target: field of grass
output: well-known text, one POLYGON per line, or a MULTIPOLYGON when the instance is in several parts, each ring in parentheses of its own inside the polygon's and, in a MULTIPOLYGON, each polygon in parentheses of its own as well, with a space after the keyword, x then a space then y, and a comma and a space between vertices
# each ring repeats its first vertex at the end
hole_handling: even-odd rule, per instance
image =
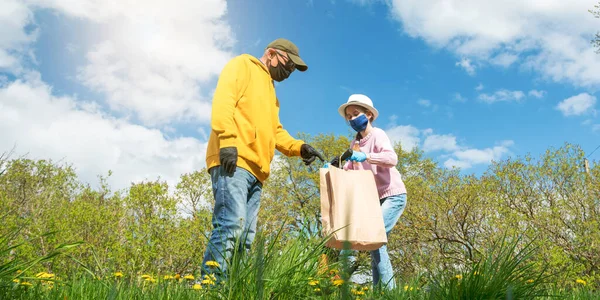
MULTIPOLYGON (((467 267, 459 275, 440 272, 436 274, 425 273, 415 278, 398 278, 396 290, 375 289, 369 284, 356 284, 349 281, 348 267, 344 258, 323 264, 323 256, 327 251, 323 239, 298 238, 287 242, 281 241, 279 236, 266 238, 258 235, 253 251, 246 254, 236 254, 230 265, 227 280, 217 282, 215 277, 200 278, 199 274, 175 274, 167 272, 163 274, 126 274, 118 270, 106 270, 95 273, 83 266, 73 274, 54 274, 43 272, 32 273, 42 265, 62 257, 68 251, 77 251, 77 245, 63 245, 47 256, 31 262, 19 262, 5 259, 0 266, 0 299, 600 299, 600 293, 596 291, 583 279, 574 279, 572 286, 560 287, 553 283, 552 276, 546 276, 527 261, 535 249, 528 247, 517 248, 518 240, 510 241, 504 240, 490 247, 487 257, 467 267)), ((18 245, 0 250, 3 259, 18 245)), ((210 264, 212 268, 218 269, 218 265, 210 264)))

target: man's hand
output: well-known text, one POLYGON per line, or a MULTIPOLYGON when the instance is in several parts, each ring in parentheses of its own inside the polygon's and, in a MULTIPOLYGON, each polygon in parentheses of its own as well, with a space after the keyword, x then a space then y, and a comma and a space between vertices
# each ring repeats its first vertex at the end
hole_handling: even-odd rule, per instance
POLYGON ((330 162, 330 165, 335 167, 340 168, 339 164, 340 162, 339 157, 338 156, 334 157, 330 162))
POLYGON ((238 156, 237 149, 236 147, 225 147, 220 149, 220 154, 219 152, 220 159, 220 163, 226 173, 233 174, 236 168, 238 156))
POLYGON ((367 158, 366 154, 363 152, 353 151, 352 155, 350 158, 351 161, 362 162, 364 162, 367 158))
POLYGON ((301 156, 305 164, 306 165, 310 165, 317 157, 323 162, 325 161, 321 154, 317 152, 318 151, 311 146, 307 144, 303 144, 301 147, 301 156))

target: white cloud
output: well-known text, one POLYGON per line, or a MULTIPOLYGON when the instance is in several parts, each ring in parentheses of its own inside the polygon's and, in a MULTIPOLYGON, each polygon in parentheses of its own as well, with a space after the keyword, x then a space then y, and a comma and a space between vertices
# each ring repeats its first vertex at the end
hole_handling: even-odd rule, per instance
POLYGON ((480 83, 479 83, 477 87, 475 89, 476 91, 480 91, 484 89, 484 85, 480 83))
POLYGON ((454 100, 458 102, 463 103, 467 102, 467 98, 463 97, 460 93, 455 93, 454 98, 454 100))
POLYGON ((452 151, 458 149, 457 143, 456 141, 456 137, 450 134, 446 135, 430 135, 426 137, 423 146, 423 150, 426 152, 439 151, 437 150, 452 151))
POLYGON ((71 97, 52 95, 51 88, 40 80, 38 73, 28 74, 27 79, 14 81, 0 89, 0 131, 2 135, 0 142, 0 152, 9 150, 16 144, 16 153, 29 153, 28 158, 61 160, 73 164, 82 181, 97 184, 97 175, 106 175, 109 169, 114 172, 109 181, 113 188, 126 188, 130 183, 147 179, 152 180, 159 178, 168 182, 173 187, 182 173, 198 170, 205 165, 206 144, 192 137, 181 137, 168 140, 159 130, 151 129, 103 114, 94 103, 79 101, 71 97))
POLYGON ((388 129, 386 131, 392 143, 401 142, 402 148, 411 151, 420 144, 420 139, 419 135, 421 131, 415 127, 411 125, 402 125, 398 126, 395 126, 388 129))
POLYGON ((487 62, 506 64, 520 62, 522 67, 539 72, 543 78, 571 83, 577 86, 597 87, 600 83, 600 56, 596 54, 589 41, 598 29, 598 22, 587 10, 593 8, 593 2, 585 0, 562 1, 558 0, 523 0, 489 1, 470 0, 456 1, 434 0, 389 0, 388 4, 394 17, 400 22, 404 31, 412 37, 421 38, 431 45, 448 49, 462 59, 458 64, 469 70, 469 66, 477 65, 478 67, 487 62))
MULTIPOLYGON (((106 95, 106 99, 111 109, 136 114, 143 123, 151 125, 160 125, 174 121, 193 121, 208 122, 210 109, 209 88, 203 89, 203 84, 218 75, 224 65, 232 56, 230 50, 234 40, 230 27, 223 19, 227 10, 226 0, 182 0, 175 3, 167 1, 152 1, 140 6, 139 1, 129 0, 115 0, 101 1, 83 0, 74 2, 66 0, 36 1, 30 0, 31 8, 48 8, 66 16, 83 19, 100 26, 100 32, 87 33, 95 38, 86 56, 87 64, 79 69, 78 78, 87 86, 106 95)), ((17 26, 18 31, 24 32, 17 26)))
POLYGON ((506 53, 500 53, 494 57, 490 60, 492 64, 499 65, 499 66, 508 67, 514 63, 518 60, 518 55, 506 53))
POLYGON ((515 144, 512 140, 507 140, 499 142, 496 146, 482 149, 469 147, 458 144, 454 135, 450 134, 434 134, 432 128, 423 129, 419 129, 411 125, 407 125, 395 126, 395 125, 385 130, 393 144, 400 142, 404 150, 411 151, 418 147, 427 152, 439 151, 445 153, 439 157, 447 157, 443 164, 447 169, 455 166, 463 169, 468 169, 474 166, 488 164, 493 160, 498 160, 510 152, 509 148, 515 144), (424 140, 421 145, 422 137, 424 140))
POLYGON ((582 115, 589 112, 593 111, 596 103, 596 97, 591 95, 587 93, 580 93, 580 94, 570 97, 564 100, 558 104, 555 108, 563 113, 564 116, 575 116, 582 115))
POLYGON ((36 39, 38 34, 37 30, 28 31, 24 30, 25 26, 33 20, 33 14, 20 0, 2 0, 0 4, 0 71, 11 72, 9 73, 18 74, 22 72, 21 61, 29 55, 27 47, 30 43, 36 39))
POLYGON ((420 99, 416 102, 420 105, 424 107, 430 107, 431 105, 431 101, 426 99, 420 99))
POLYGON ((479 99, 483 102, 488 103, 492 103, 504 101, 519 101, 526 96, 522 91, 512 91, 504 89, 501 89, 490 95, 485 93, 479 95, 479 99))
POLYGON ((507 141, 503 141, 498 145, 491 148, 479 149, 470 148, 457 151, 453 153, 454 158, 450 158, 443 163, 447 168, 458 167, 462 169, 468 169, 476 165, 487 164, 501 159, 503 155, 510 153, 509 147, 510 147, 515 143, 508 139, 507 141))
POLYGON ((471 76, 475 74, 475 66, 472 64, 470 59, 466 58, 462 58, 460 61, 455 63, 456 66, 459 66, 465 70, 471 76))
POLYGON ((530 90, 528 93, 528 95, 539 99, 544 97, 546 93, 545 91, 534 90, 530 90))

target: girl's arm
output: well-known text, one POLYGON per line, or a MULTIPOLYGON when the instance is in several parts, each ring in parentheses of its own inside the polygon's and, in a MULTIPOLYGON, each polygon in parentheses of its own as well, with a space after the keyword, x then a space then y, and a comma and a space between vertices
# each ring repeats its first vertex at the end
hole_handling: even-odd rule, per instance
POLYGON ((387 136, 384 131, 379 131, 375 137, 375 149, 381 149, 377 152, 372 152, 367 154, 367 162, 376 165, 390 168, 395 167, 398 161, 398 157, 392 146, 391 142, 387 136))

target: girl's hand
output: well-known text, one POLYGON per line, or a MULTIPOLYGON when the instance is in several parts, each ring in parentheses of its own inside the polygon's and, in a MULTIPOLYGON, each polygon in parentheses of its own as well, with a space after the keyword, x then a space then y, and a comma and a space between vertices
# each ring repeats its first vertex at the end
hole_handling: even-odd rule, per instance
POLYGON ((353 151, 353 153, 351 157, 350 158, 351 161, 362 162, 363 162, 367 159, 367 155, 363 152, 353 151))

